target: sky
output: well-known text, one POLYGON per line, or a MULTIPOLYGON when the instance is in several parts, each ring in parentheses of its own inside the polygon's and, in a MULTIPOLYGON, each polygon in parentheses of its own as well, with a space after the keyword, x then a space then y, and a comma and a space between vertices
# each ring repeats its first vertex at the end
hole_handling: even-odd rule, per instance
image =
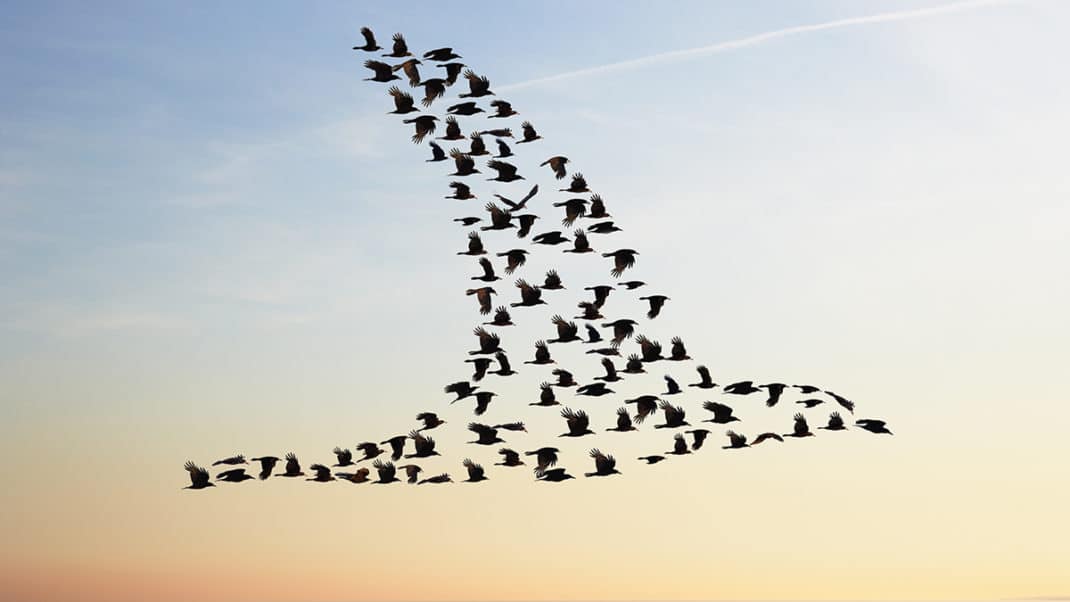
MULTIPOLYGON (((1070 178, 1065 159, 1070 130, 1069 5, 1051 0, 942 4, 934 1, 763 2, 311 3, 10 2, 0 25, 0 437, 0 530, 0 599, 26 601, 698 600, 823 599, 949 600, 1068 596, 1070 409, 1063 385, 1070 335, 1070 178), (476 269, 454 217, 477 214, 493 192, 516 198, 537 182, 544 229, 556 224, 552 176, 536 162, 563 153, 606 200, 624 246, 641 251, 633 275, 670 299, 662 316, 641 328, 665 344, 676 334, 719 381, 814 383, 856 400, 858 417, 885 418, 896 435, 879 437, 857 430, 729 453, 719 432, 704 452, 645 468, 632 457, 669 450, 670 437, 647 427, 637 435, 602 434, 596 444, 621 460, 621 477, 536 484, 527 470, 493 467, 494 451, 466 444, 471 405, 450 403, 441 386, 468 376, 476 303, 463 293, 476 269), (358 30, 367 24, 383 42, 400 30, 415 51, 451 45, 545 137, 516 151, 524 182, 479 186, 479 201, 446 201, 448 172, 393 114, 384 85, 365 81, 358 30), (489 482, 431 488, 267 481, 188 492, 184 461, 296 452, 305 464, 334 460, 330 449, 405 433, 424 409, 451 421, 435 435, 444 456, 425 469, 460 476, 465 455, 488 466, 489 482)), ((531 280, 558 266, 568 289, 502 337, 515 363, 529 358, 531 340, 553 336, 549 317, 587 297, 580 284, 612 280, 603 257, 560 260, 541 251, 521 271, 531 280)), ((526 406, 547 374, 527 366, 513 382, 490 381, 499 395, 486 420, 525 419, 530 433, 511 436, 510 447, 533 449, 563 430, 561 418, 526 406)), ((616 398, 579 401, 601 431, 624 395, 660 392, 662 370, 694 383, 693 365, 667 366, 621 384, 616 398)), ((740 400, 741 427, 789 431, 794 408, 740 400)), ((571 474, 592 470, 581 440, 559 443, 571 474)), ((590 379, 598 367, 572 347, 558 352, 590 379)), ((639 314, 643 303, 617 293, 620 310, 639 314)), ((516 295, 503 279, 501 301, 516 295)))

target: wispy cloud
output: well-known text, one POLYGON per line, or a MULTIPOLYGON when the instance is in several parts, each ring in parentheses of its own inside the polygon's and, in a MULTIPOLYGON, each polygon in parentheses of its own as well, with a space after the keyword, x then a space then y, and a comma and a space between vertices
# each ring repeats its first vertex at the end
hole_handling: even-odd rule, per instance
POLYGON ((686 60, 758 45, 776 39, 803 34, 870 24, 922 19, 937 16, 974 10, 994 5, 1010 4, 1021 0, 968 0, 960 2, 919 9, 888 12, 841 19, 820 23, 790 27, 700 47, 671 51, 557 74, 498 87, 498 91, 508 91, 531 87, 572 78, 643 67, 654 64, 686 60))

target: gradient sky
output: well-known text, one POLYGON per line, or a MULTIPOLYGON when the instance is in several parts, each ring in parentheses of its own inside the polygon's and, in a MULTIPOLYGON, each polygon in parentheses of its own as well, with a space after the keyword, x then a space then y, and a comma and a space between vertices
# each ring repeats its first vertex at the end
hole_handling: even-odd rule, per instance
MULTIPOLYGON (((363 56, 349 50, 366 24, 384 41, 401 30, 415 50, 452 45, 496 87, 802 25, 939 4, 875 1, 428 3, 282 3, 9 2, 0 23, 0 450, 2 454, 0 600, 267 601, 634 599, 983 599, 1070 594, 1070 437, 1064 378, 1070 359, 1070 173, 1066 163, 1070 130, 1070 5, 1052 0, 995 3, 909 19, 801 33, 723 52, 602 70, 502 91, 546 137, 522 164, 565 153, 607 200, 625 242, 642 253, 634 274, 673 299, 653 331, 664 342, 679 333, 717 379, 816 383, 854 398, 862 415, 888 419, 895 438, 855 432, 733 454, 716 450, 645 469, 625 463, 623 477, 544 486, 525 472, 493 472, 487 484, 429 488, 321 485, 277 479, 202 492, 185 491, 184 461, 296 451, 306 463, 333 459, 329 449, 407 431, 417 410, 436 410, 463 425, 470 408, 448 405, 440 387, 467 374, 457 355, 472 347, 473 301, 460 293, 474 270, 453 217, 480 209, 444 199, 446 178, 393 115, 383 86, 364 81, 363 56)), ((457 430, 440 435, 444 469, 459 475, 461 453, 491 464, 493 450, 471 450, 457 430)), ((638 438, 598 441, 621 459, 669 448, 647 431, 638 438)), ((535 397, 528 387, 501 387, 494 421, 535 397)), ((605 260, 565 273, 566 285, 608 278, 605 260)), ((514 362, 529 357, 519 342, 550 334, 547 321, 512 334, 514 362)), ((573 474, 590 469, 578 441, 565 464, 573 474)), ((527 418, 533 431, 560 433, 561 420, 527 418)), ((485 189, 515 196, 527 183, 485 189)), ((616 400, 585 405, 611 416, 616 400)), ((521 171, 549 188, 552 180, 528 167, 521 171)), ((766 427, 789 428, 789 409, 766 427)), ((532 449, 542 440, 529 434, 514 445, 532 449)), ((693 382, 690 367, 673 371, 680 382, 693 382)))

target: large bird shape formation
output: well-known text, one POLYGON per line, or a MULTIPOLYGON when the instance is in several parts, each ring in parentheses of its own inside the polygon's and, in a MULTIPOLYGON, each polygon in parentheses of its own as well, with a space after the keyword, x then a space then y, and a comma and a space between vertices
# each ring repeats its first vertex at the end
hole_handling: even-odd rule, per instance
MULTIPOLYGON (((452 220, 467 227, 483 224, 469 232, 466 246, 456 254, 477 259, 478 273, 470 278, 481 285, 465 288, 486 321, 475 327, 476 345, 464 358, 473 374, 445 386, 445 410, 455 411, 469 401, 478 421, 492 404, 508 404, 481 384, 486 376, 514 377, 518 372, 502 344, 500 330, 514 325, 514 316, 531 307, 550 304, 555 293, 566 288, 556 268, 538 280, 516 277, 516 301, 495 303, 499 270, 512 277, 537 253, 568 257, 591 254, 608 260, 609 274, 617 283, 577 287, 589 295, 574 317, 552 316, 553 336, 534 342, 534 357, 522 363, 547 372, 529 404, 511 404, 558 413, 558 391, 579 398, 617 395, 610 385, 643 374, 657 362, 678 365, 692 360, 681 338, 673 337, 668 350, 638 331, 660 315, 670 298, 661 294, 641 294, 648 287, 644 281, 621 279, 636 266, 639 251, 611 243, 621 228, 615 224, 605 202, 563 155, 545 153, 538 165, 563 182, 558 201, 543 204, 562 212, 564 229, 532 233, 539 216, 533 204, 539 193, 538 184, 512 199, 498 194, 483 206, 487 216, 464 216, 452 220), (583 384, 554 360, 551 348, 570 343, 591 347, 583 356, 592 355, 601 363, 600 375, 583 384), (647 312, 638 318, 608 315, 610 294, 637 296, 647 312), (486 249, 481 232, 514 241, 495 251, 486 249)), ((663 375, 665 389, 607 405, 620 407, 595 424, 585 410, 561 407, 565 431, 552 437, 579 438, 596 436, 596 431, 637 432, 660 411, 664 422, 651 427, 661 435, 649 453, 632 461, 648 465, 701 450, 714 428, 724 428, 724 449, 733 450, 849 429, 841 411, 854 415, 855 403, 843 396, 812 385, 742 381, 718 387, 706 366, 696 364, 697 380, 681 387, 673 376, 663 375), (778 430, 744 435, 740 423, 730 400, 759 396, 767 407, 797 407, 792 423, 778 430), (688 409, 678 396, 697 391, 705 396, 719 393, 719 401, 706 400, 688 409), (815 429, 805 413, 818 410, 815 429)), ((488 79, 468 68, 451 48, 432 49, 415 59, 402 34, 394 34, 391 50, 380 56, 397 62, 369 59, 364 64, 373 74, 369 81, 387 83, 394 110, 413 129, 412 142, 421 143, 444 127, 438 139, 451 143, 450 151, 431 139, 429 162, 454 162, 446 198, 467 201, 479 198, 465 179, 482 173, 482 179, 504 184, 523 180, 509 143, 528 145, 544 140, 533 124, 524 120, 517 129, 505 127, 520 114, 510 102, 495 95, 488 79), (415 98, 394 82, 405 82, 424 91, 418 107, 415 98), (454 105, 443 99, 454 86, 464 90, 454 105), (486 123, 463 133, 460 118, 486 123), (442 119, 426 110, 439 103, 448 105, 442 119), (436 76, 425 78, 420 69, 436 76)), ((251 457, 236 455, 212 463, 223 467, 214 482, 237 483, 257 478, 288 477, 320 482, 440 484, 454 482, 449 473, 426 474, 420 463, 441 455, 428 432, 448 423, 435 412, 423 411, 403 434, 357 444, 354 449, 334 447, 335 462, 311 464, 306 474, 296 455, 251 457), (259 466, 256 478, 245 471, 250 462, 259 466)), ((472 451, 495 447, 493 470, 531 467, 538 481, 559 482, 575 478, 558 464, 562 451, 550 443, 513 440, 531 437, 524 422, 515 420, 491 424, 469 421, 472 451)), ((620 475, 615 458, 594 446, 588 453, 593 469, 585 477, 620 475)), ((465 483, 489 480, 488 470, 462 452, 465 483)), ((215 486, 207 469, 187 461, 192 490, 215 486)), ((858 418, 852 426, 876 434, 891 434, 884 421, 858 418)), ((382 50, 370 28, 361 29, 365 43, 353 50, 374 53, 382 50)))

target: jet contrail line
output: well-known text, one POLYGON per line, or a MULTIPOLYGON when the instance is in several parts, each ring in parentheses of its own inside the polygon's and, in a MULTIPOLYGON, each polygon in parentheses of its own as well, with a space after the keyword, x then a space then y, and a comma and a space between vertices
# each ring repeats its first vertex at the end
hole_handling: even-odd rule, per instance
POLYGON ((820 23, 790 27, 699 47, 665 52, 638 58, 566 72, 502 86, 497 89, 504 91, 510 91, 577 77, 641 67, 653 64, 683 60, 754 46, 775 39, 807 33, 869 24, 920 19, 935 16, 967 11, 989 6, 1013 3, 1020 0, 967 0, 949 4, 919 9, 881 13, 872 15, 847 18, 820 23))

